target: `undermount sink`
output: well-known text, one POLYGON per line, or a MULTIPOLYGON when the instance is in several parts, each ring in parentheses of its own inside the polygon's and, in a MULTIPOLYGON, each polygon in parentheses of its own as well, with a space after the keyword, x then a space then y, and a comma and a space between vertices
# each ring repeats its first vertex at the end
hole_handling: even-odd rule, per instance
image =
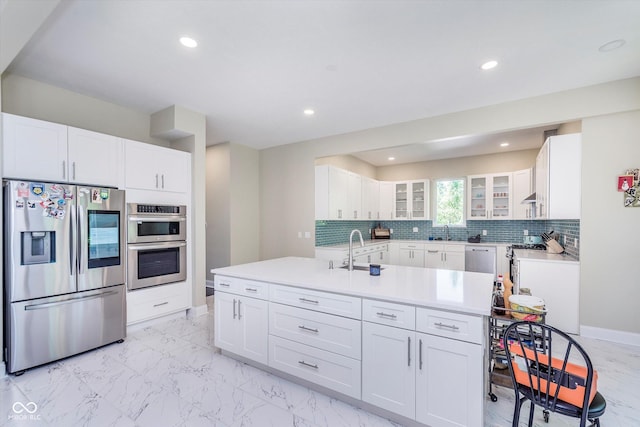
MULTIPOLYGON (((362 271, 369 271, 371 267, 367 266, 353 266, 353 270, 362 271)), ((348 265, 344 265, 338 268, 344 269, 348 269, 348 265)), ((385 267, 380 267, 380 270, 383 270, 384 268, 385 267)))

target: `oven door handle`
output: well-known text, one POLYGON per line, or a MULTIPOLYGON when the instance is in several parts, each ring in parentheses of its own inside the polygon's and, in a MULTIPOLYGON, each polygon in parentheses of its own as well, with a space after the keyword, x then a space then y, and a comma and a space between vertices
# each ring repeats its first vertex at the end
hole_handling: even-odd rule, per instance
POLYGON ((183 242, 179 242, 175 243, 167 242, 168 243, 156 244, 136 244, 138 245, 129 244, 128 247, 129 250, 147 250, 164 249, 180 247, 185 247, 187 243, 183 242))
POLYGON ((185 222, 187 217, 177 216, 150 217, 133 216, 129 216, 127 221, 144 222, 176 222, 174 221, 185 222))

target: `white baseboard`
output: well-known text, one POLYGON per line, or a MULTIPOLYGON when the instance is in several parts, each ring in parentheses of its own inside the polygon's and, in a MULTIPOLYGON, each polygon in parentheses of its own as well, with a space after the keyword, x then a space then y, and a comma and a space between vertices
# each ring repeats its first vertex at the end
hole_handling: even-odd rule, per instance
POLYGON ((186 310, 180 310, 180 311, 166 315, 160 316, 155 318, 144 320, 134 323, 127 325, 127 333, 136 331, 144 329, 147 327, 156 325, 164 323, 170 320, 181 318, 186 318, 186 310))
POLYGON ((581 325, 580 328, 580 336, 584 337, 591 338, 623 344, 638 346, 640 346, 640 334, 630 332, 608 329, 589 326, 581 325))
POLYGON ((193 307, 187 310, 187 318, 191 319, 197 317, 208 314, 208 306, 205 304, 195 307, 193 307))
POLYGON ((206 287, 209 288, 213 288, 214 286, 214 281, 212 280, 206 280, 206 287))

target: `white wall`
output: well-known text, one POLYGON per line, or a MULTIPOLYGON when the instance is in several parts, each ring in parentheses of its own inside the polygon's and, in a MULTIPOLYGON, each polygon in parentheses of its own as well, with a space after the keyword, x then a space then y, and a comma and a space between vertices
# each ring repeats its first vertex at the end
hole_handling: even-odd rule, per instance
MULTIPOLYGON (((316 158, 413 143, 421 141, 464 135, 491 133, 583 119, 583 139, 592 144, 594 140, 603 145, 599 150, 620 154, 628 163, 631 159, 623 154, 628 148, 628 143, 616 138, 601 138, 599 132, 617 134, 614 123, 597 117, 640 109, 640 77, 488 107, 326 138, 261 150, 261 258, 266 259, 289 255, 314 256, 314 239, 297 238, 298 231, 314 231, 314 166, 316 158), (598 129, 592 123, 602 123, 598 129)), ((638 314, 637 300, 626 298, 626 294, 635 295, 636 280, 619 280, 620 287, 616 304, 598 308, 597 312, 582 313, 581 322, 604 328, 614 324, 618 330, 640 333, 640 322, 619 322, 610 320, 621 312, 638 314)), ((607 227, 624 242, 623 247, 637 245, 637 232, 629 232, 630 226, 620 222, 608 223, 590 220, 588 214, 581 226, 581 254, 605 250, 592 236, 594 227, 607 227)), ((628 271, 629 267, 620 263, 612 256, 602 260, 587 256, 583 263, 596 263, 592 268, 600 268, 604 271, 628 271)), ((592 281, 586 280, 581 288, 581 298, 589 309, 593 309, 591 301, 597 301, 601 292, 592 281)), ((583 174, 585 178, 597 167, 592 159, 585 163, 583 174)), ((583 212, 592 209, 609 209, 597 203, 584 204, 583 212)), ((638 132, 624 129, 625 139, 637 139, 638 132)), ((583 186, 584 192, 590 191, 588 184, 583 186)), ((629 272, 627 279, 635 277, 629 272)), ((583 279, 590 270, 582 273, 583 279)), ((624 167, 637 167, 632 164, 624 167)))
POLYGON ((622 193, 617 191, 617 176, 623 174, 627 169, 640 168, 640 110, 631 112, 608 115, 584 119, 582 127, 583 136, 582 159, 582 207, 580 252, 581 264, 581 299, 580 304, 581 324, 601 328, 640 333, 640 208, 624 208, 622 193))
POLYGON ((207 239, 206 251, 207 279, 213 281, 213 275, 208 271, 212 268, 228 266, 231 262, 231 249, 230 208, 231 174, 230 143, 225 143, 208 147, 206 151, 206 227, 207 239))

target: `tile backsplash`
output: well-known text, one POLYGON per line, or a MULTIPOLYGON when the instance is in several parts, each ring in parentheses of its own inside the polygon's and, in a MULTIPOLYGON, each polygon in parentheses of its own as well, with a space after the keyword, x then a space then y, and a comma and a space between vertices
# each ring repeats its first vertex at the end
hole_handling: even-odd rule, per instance
MULTIPOLYGON (((464 241, 469 237, 481 234, 481 242, 494 243, 523 243, 524 230, 528 230, 529 235, 539 235, 544 232, 554 231, 560 235, 559 242, 565 249, 566 253, 579 259, 580 220, 507 220, 503 221, 487 220, 467 221, 466 227, 449 227, 449 233, 451 240, 464 241), (482 235, 484 229, 488 235, 482 235), (574 246, 576 239, 578 244, 574 246)), ((445 227, 433 227, 431 220, 413 221, 330 221, 317 220, 315 224, 315 230, 316 246, 329 246, 347 243, 350 232, 354 229, 359 229, 365 239, 370 239, 370 229, 380 224, 384 228, 393 229, 392 240, 427 240, 431 237, 436 238, 445 238, 445 227)))

